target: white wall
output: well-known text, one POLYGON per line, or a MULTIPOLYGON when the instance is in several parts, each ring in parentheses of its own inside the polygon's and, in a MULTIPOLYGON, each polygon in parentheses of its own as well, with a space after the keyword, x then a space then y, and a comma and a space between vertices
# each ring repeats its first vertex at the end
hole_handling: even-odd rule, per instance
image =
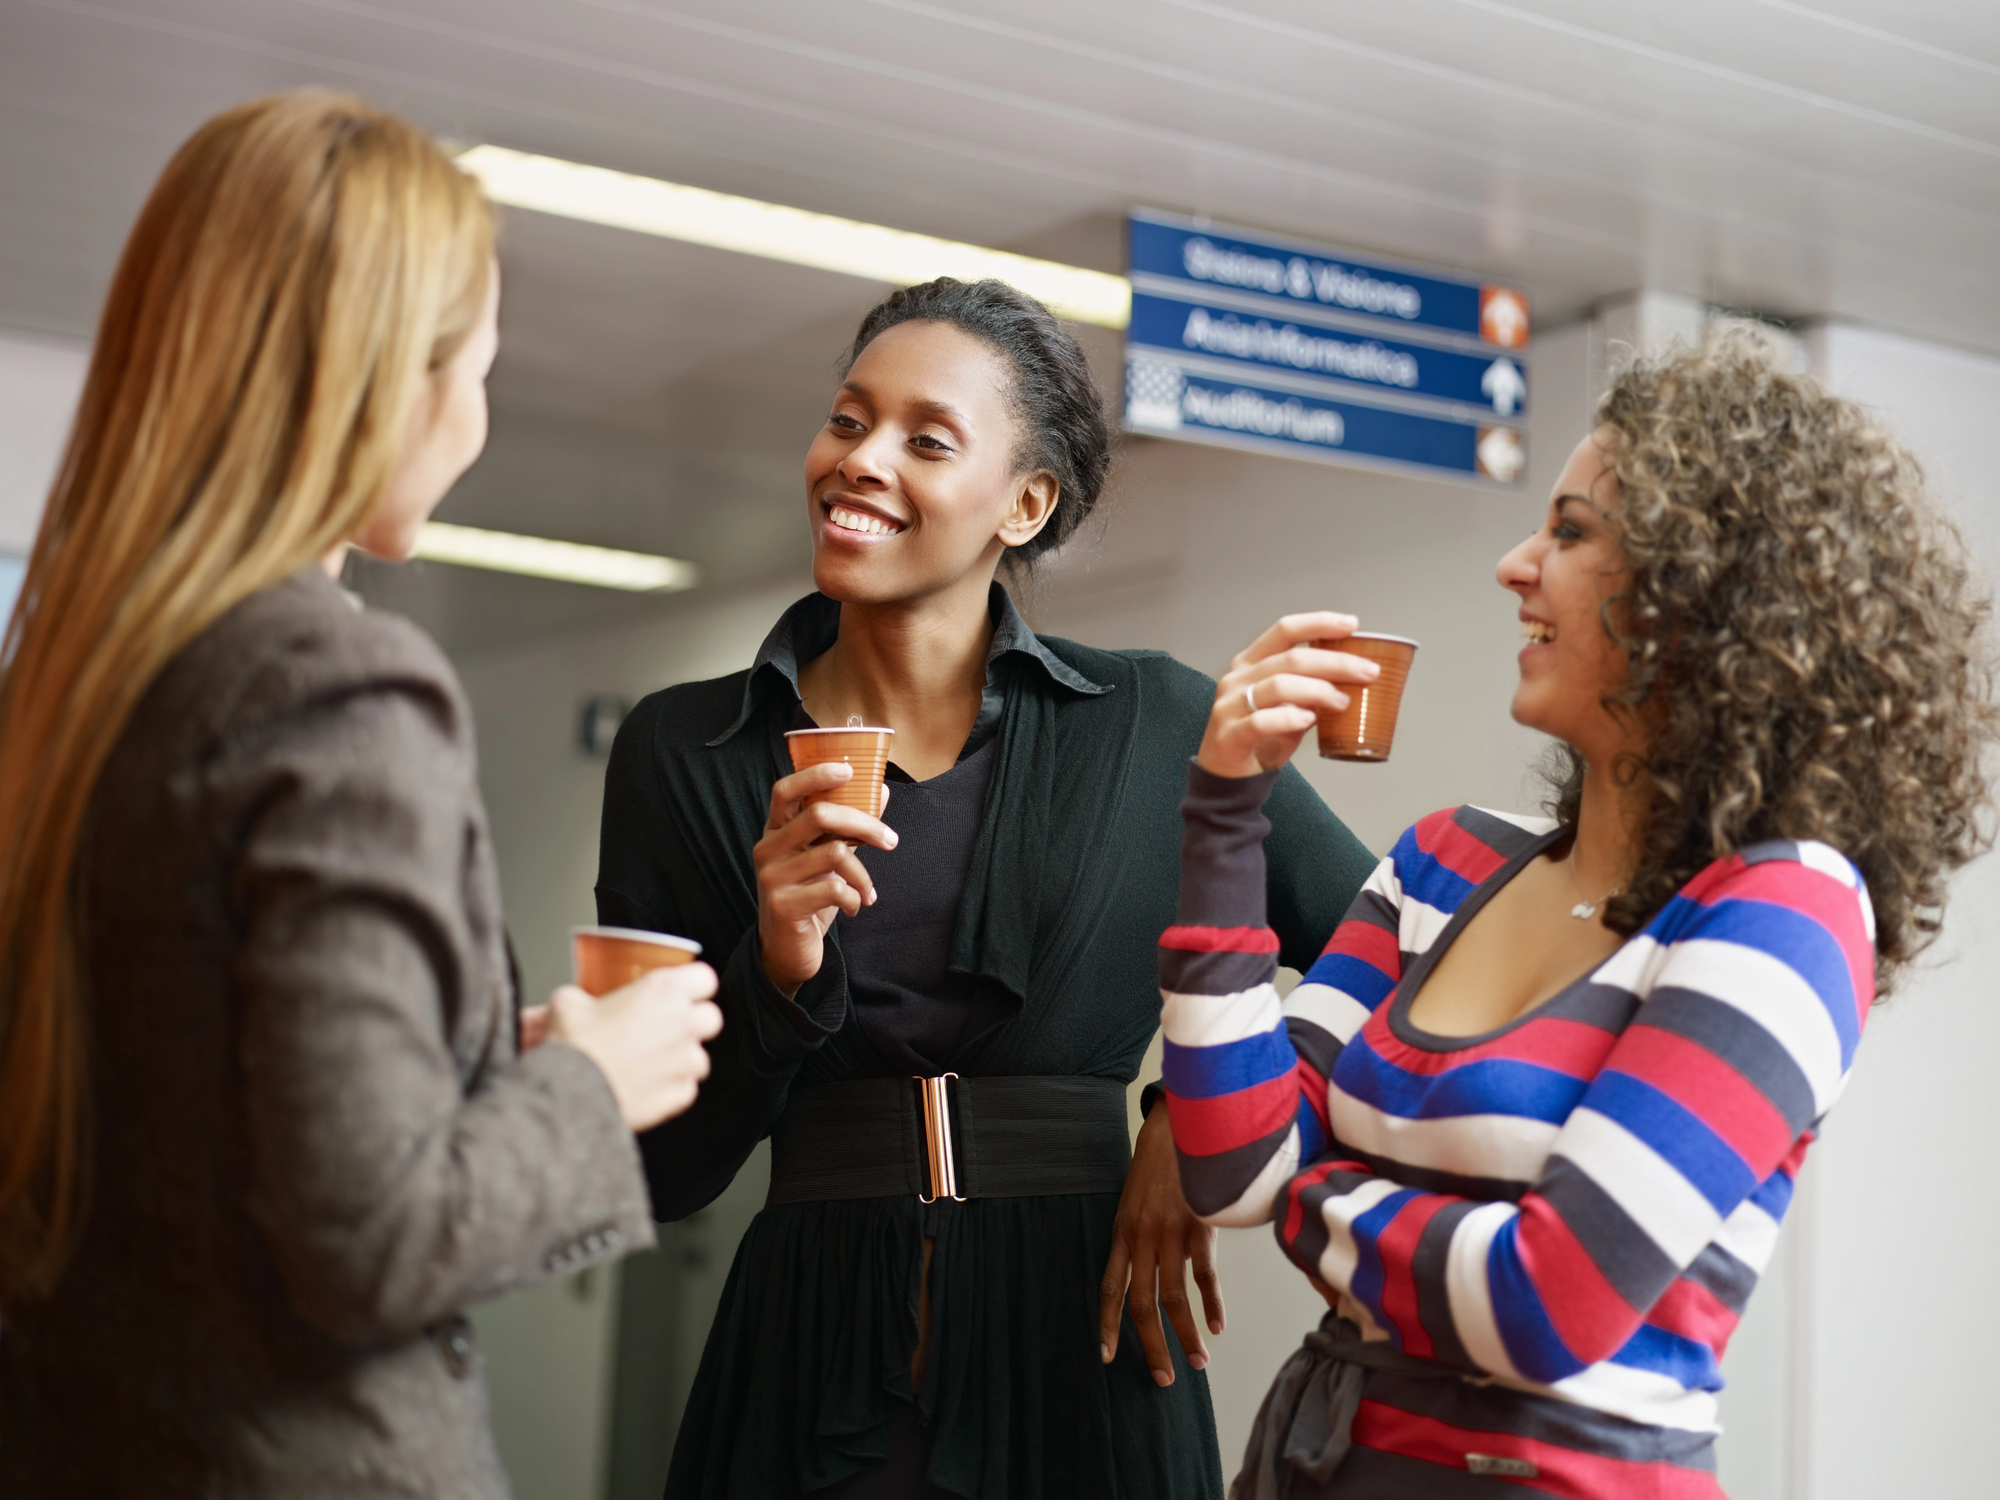
POLYGON ((88 345, 0 331, 0 553, 24 554, 29 550, 68 432, 87 366, 88 345))
MULTIPOLYGON (((1816 1500, 1872 1500, 1889 1494, 1967 1500, 1999 1493, 1988 1434, 2000 1401, 2000 1285, 1996 1285, 1994 1246, 2000 1243, 2000 1176, 1989 1160, 1994 1071, 2000 1063, 2000 949, 2000 859, 1989 855, 1956 881, 1945 937, 1921 974, 1872 1015, 1848 1093, 1834 1112, 1802 1178, 1803 1256, 1799 1264, 1796 1429, 1800 1495, 1816 1500)), ((1828 325, 1808 337, 1817 367, 1831 386, 1877 409, 1919 457, 1979 548, 1990 573, 2000 570, 2000 498, 1992 482, 1992 433, 2000 413, 2000 361, 1853 326, 1828 325)))
POLYGON ((88 346, 76 342, 0 332, 0 630, 12 607, 47 496, 59 462, 87 366, 88 346))
MULTIPOLYGON (((570 977, 568 927, 591 922, 604 763, 582 749, 580 706, 587 697, 612 694, 631 702, 669 683, 720 675, 746 666, 780 611, 812 586, 802 577, 719 598, 691 597, 656 621, 584 637, 573 637, 462 664, 481 735, 481 777, 502 867, 503 894, 528 998, 537 1000, 570 977)), ((613 1476, 612 1379, 619 1315, 620 1276, 601 1272, 530 1290, 480 1309, 473 1314, 487 1363, 497 1442, 519 1500, 579 1500, 603 1494, 613 1476)), ((658 1331, 676 1345, 665 1360, 658 1421, 673 1422, 741 1231, 762 1201, 761 1153, 721 1202, 692 1224, 662 1230, 663 1246, 679 1270, 673 1311, 658 1331)), ((646 1444, 621 1469, 665 1455, 671 1440, 646 1444)), ((662 1469, 654 1481, 635 1484, 621 1472, 621 1488, 657 1496, 662 1469)))

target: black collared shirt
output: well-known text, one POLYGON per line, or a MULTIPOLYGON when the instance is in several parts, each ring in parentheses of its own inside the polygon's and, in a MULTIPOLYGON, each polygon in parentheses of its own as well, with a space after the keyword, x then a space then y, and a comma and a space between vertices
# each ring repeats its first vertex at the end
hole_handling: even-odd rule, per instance
MULTIPOLYGON (((995 742, 1014 672, 1041 670, 1065 686, 1088 695, 1108 692, 1047 651, 997 582, 988 596, 993 635, 980 711, 952 769, 919 783, 892 763, 888 775, 897 787, 883 818, 900 836, 894 852, 863 848, 859 856, 876 884, 877 903, 837 922, 856 1024, 890 1070, 932 1076, 950 1070, 971 1018, 999 1006, 1001 996, 984 993, 995 981, 950 968, 949 957, 955 922, 992 778, 995 742)), ((724 741, 750 717, 757 693, 790 690, 793 727, 813 726, 798 699, 799 669, 834 644, 838 628, 839 604, 814 593, 790 608, 765 640, 744 690, 743 710, 724 741)))

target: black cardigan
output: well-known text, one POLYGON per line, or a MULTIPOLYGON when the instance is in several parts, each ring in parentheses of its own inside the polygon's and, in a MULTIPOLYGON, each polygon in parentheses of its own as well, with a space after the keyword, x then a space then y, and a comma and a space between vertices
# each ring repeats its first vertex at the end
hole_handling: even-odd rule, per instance
MULTIPOLYGON (((933 1436, 932 1479, 981 1500, 1068 1496, 1219 1497, 1222 1481, 1206 1384, 1174 1348, 1176 1385, 1155 1387, 1128 1318, 1113 1365, 1099 1363, 1096 1306, 1118 1195, 973 1200, 933 1218, 932 1344, 922 1391, 909 1386, 925 1211, 913 1198, 789 1204, 761 1212, 739 1248, 684 1416, 668 1496, 803 1495, 878 1463, 886 1451, 887 1397, 915 1400, 933 1436)), ((1046 636, 1038 643, 1090 690, 1024 665, 1007 670, 995 770, 952 942, 953 967, 998 981, 999 1008, 969 1026, 956 1070, 966 1076, 1064 1074, 1132 1080, 1159 1021, 1155 942, 1175 913, 1180 795, 1213 698, 1212 681, 1159 652, 1105 652, 1046 636)), ((726 1027, 711 1047, 714 1070, 692 1110, 641 1138, 657 1217, 676 1220, 714 1200, 781 1115, 791 1086, 880 1074, 885 1067, 853 1023, 835 935, 821 972, 788 1001, 765 977, 758 952, 753 858, 797 699, 784 675, 765 667, 669 689, 645 698, 620 729, 607 775, 597 902, 600 921, 695 937, 721 974, 726 1027)), ((1286 966, 1307 968, 1372 868, 1373 859, 1294 770, 1286 770, 1269 802, 1269 914, 1286 966)))

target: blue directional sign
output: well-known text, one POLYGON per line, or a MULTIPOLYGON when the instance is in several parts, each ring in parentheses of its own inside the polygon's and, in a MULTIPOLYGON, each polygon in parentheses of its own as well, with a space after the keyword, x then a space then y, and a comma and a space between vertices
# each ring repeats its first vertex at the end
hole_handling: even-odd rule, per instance
POLYGON ((1350 257, 1338 251, 1150 213, 1135 213, 1130 220, 1129 267, 1134 296, 1127 336, 1126 426, 1133 431, 1340 463, 1417 470, 1498 485, 1515 485, 1526 465, 1528 299, 1516 289, 1350 257))
POLYGON ((1525 465, 1525 445, 1517 428, 1495 423, 1483 424, 1341 400, 1267 384, 1213 377, 1172 363, 1150 360, 1135 351, 1127 354, 1126 427, 1136 432, 1367 467, 1410 467, 1502 484, 1516 483, 1525 465))
POLYGON ((1485 408, 1502 418, 1515 418, 1527 410, 1527 380, 1524 368, 1511 352, 1488 350, 1474 352, 1388 339, 1296 318, 1276 318, 1234 308, 1134 291, 1127 343, 1168 353, 1204 355, 1256 370, 1315 376, 1375 391, 1485 408))

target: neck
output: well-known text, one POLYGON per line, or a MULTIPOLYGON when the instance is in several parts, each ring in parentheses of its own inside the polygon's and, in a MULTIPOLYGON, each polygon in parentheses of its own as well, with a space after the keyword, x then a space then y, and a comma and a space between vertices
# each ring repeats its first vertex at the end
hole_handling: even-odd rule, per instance
POLYGON ((866 723, 896 729, 893 758, 913 779, 924 780, 953 765, 979 712, 993 627, 986 610, 991 574, 978 570, 939 592, 908 601, 843 603, 835 646, 800 670, 800 688, 807 712, 823 727, 836 727, 857 713, 866 723))
POLYGON ((1592 900, 1601 894, 1624 889, 1637 866, 1644 805, 1643 778, 1622 787, 1615 781, 1609 760, 1586 763, 1572 855, 1577 881, 1592 900))

